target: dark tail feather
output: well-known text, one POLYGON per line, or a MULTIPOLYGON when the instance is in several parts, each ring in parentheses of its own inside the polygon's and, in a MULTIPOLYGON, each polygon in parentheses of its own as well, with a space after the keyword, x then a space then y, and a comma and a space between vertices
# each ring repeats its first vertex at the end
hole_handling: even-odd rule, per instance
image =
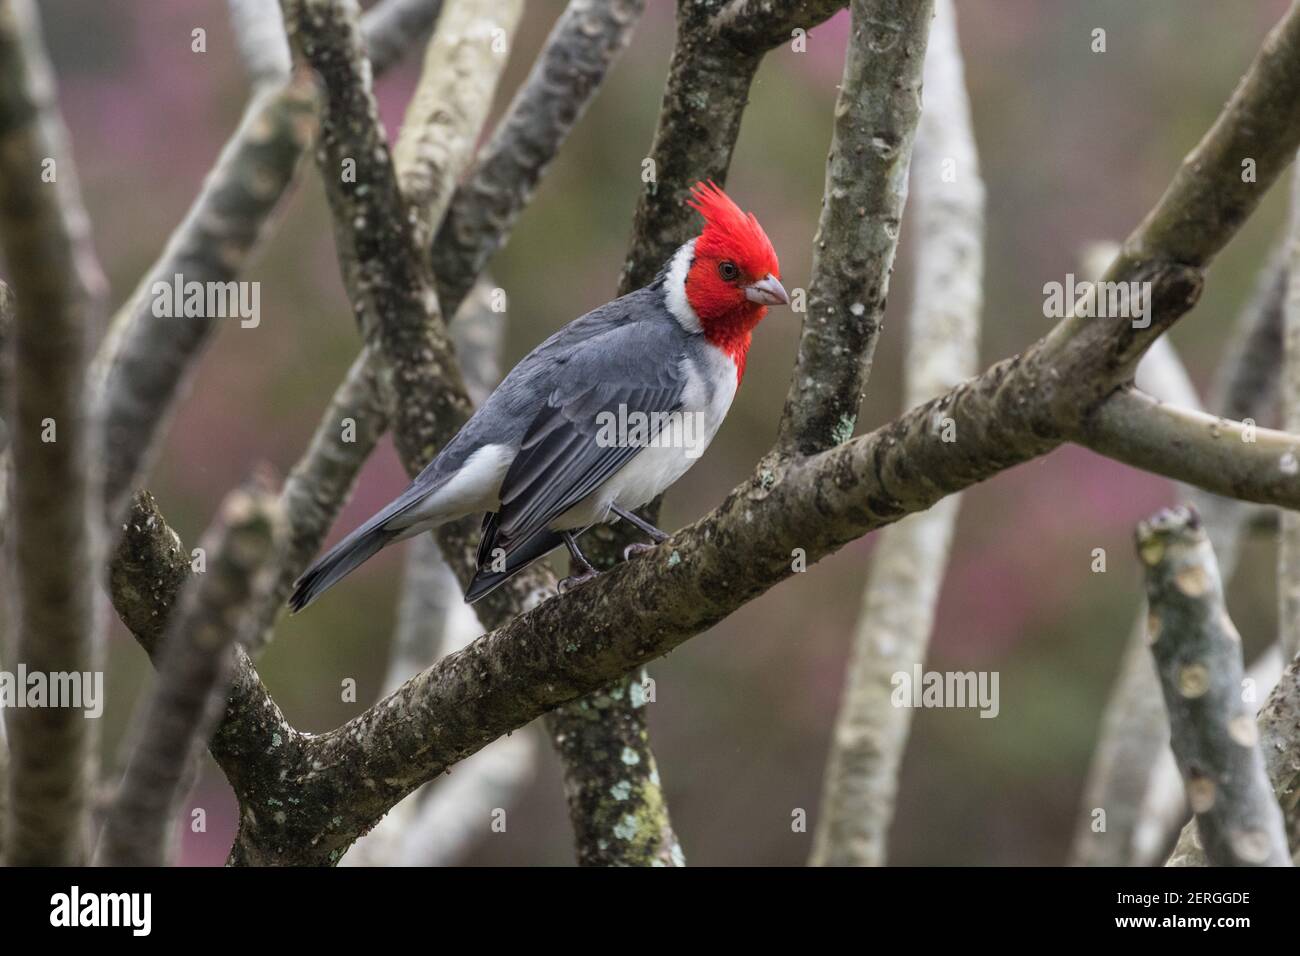
POLYGON ((309 605, 328 589, 375 554, 396 537, 398 533, 378 527, 368 528, 364 527, 344 539, 311 567, 296 581, 294 590, 288 601, 291 611, 296 613, 309 605))
POLYGON ((479 568, 465 593, 466 603, 473 604, 532 563, 564 543, 559 534, 544 528, 539 530, 523 541, 506 548, 504 570, 498 571, 491 570, 493 563, 492 551, 497 541, 495 515, 490 515, 485 519, 483 535, 479 550, 479 568))

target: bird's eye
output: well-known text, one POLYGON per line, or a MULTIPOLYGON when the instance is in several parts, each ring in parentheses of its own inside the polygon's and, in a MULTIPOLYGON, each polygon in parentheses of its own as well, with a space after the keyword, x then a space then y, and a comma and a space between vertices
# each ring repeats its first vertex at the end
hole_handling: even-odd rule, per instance
POLYGON ((735 263, 728 261, 722 261, 718 267, 719 276, 725 281, 733 281, 739 277, 739 270, 735 263))

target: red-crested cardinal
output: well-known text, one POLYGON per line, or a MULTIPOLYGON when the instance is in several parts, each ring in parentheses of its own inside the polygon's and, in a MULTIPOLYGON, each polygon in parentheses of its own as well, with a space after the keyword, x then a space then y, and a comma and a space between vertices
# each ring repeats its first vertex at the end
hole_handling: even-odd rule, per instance
POLYGON ((597 574, 578 548, 576 538, 591 525, 625 519, 658 544, 668 536, 632 513, 680 479, 708 445, 726 415, 744 373, 751 334, 771 305, 789 304, 773 246, 754 215, 744 213, 712 182, 694 186, 689 204, 705 219, 700 235, 680 247, 647 286, 593 310, 555 333, 517 364, 473 416, 402 494, 337 544, 298 579, 289 604, 297 612, 385 546, 472 513, 486 512, 478 554, 478 569, 464 597, 471 604, 540 557, 565 544, 579 573, 561 583, 563 589, 597 574))

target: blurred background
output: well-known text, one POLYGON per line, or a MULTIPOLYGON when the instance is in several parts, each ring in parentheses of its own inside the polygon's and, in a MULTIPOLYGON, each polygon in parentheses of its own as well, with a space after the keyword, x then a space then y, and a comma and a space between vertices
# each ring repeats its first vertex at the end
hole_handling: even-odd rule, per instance
MULTIPOLYGON (((966 493, 927 668, 1000 671, 1001 715, 986 721, 974 710, 917 710, 902 776, 890 861, 901 864, 1058 864, 1064 862, 1099 721, 1141 591, 1130 538, 1135 522, 1174 497, 1167 482, 1070 446, 966 493), (1092 573, 1092 549, 1107 549, 1107 572, 1092 573)), ((1124 238, 1157 199, 1182 158, 1212 122, 1286 1, 1146 0, 958 0, 959 26, 988 201, 986 299, 980 367, 1024 347, 1048 329, 1040 288, 1074 270, 1085 241, 1124 238), (1091 53, 1091 30, 1107 30, 1107 52, 1091 53)), ((873 541, 865 538, 782 584, 650 668, 658 686, 651 735, 676 829, 691 864, 803 864, 812 834, 791 832, 792 810, 817 811, 830 733, 873 541)), ((225 0, 42 0, 43 21, 98 248, 119 306, 161 249, 241 115, 248 91, 229 33, 225 0), (190 32, 207 29, 207 53, 191 53, 190 32)), ((261 326, 244 330, 232 319, 220 331, 175 422, 150 488, 185 541, 194 543, 224 493, 263 460, 284 474, 297 458, 359 343, 339 278, 326 202, 310 160, 272 238, 244 278, 261 281, 261 326)), ((673 40, 673 4, 654 0, 604 89, 554 165, 491 272, 510 297, 506 368, 555 329, 614 295, 673 40)), ((780 255, 786 287, 806 287, 848 20, 844 13, 813 32, 806 54, 780 48, 762 63, 732 167, 727 190, 761 218, 780 255)), ((309 612, 284 622, 258 669, 291 723, 305 731, 326 731, 374 701, 383 677, 405 545, 385 551, 309 612), (340 700, 343 679, 357 680, 357 703, 340 700)), ((778 309, 759 330, 732 414, 703 460, 667 496, 661 525, 674 529, 704 513, 745 477, 774 439, 798 337, 798 318, 778 309)), ((1172 335, 1195 381, 1204 388, 1285 215, 1286 191, 1277 188, 1211 270, 1203 300, 1172 335)), ((570 864, 574 857, 557 762, 546 746, 535 781, 512 802, 507 833, 485 834, 468 863, 570 864)), ((887 320, 858 428, 866 431, 897 415, 912 252, 905 223, 887 320)), ((1273 543, 1258 537, 1247 546, 1229 598, 1251 657, 1275 630, 1273 543)), ((149 665, 132 638, 114 625, 103 730, 112 768, 149 665)), ((223 862, 235 828, 235 802, 210 760, 192 802, 208 811, 208 833, 183 833, 183 863, 207 866, 223 862)), ((406 484, 388 441, 373 456, 330 541, 372 513, 406 484)), ((495 111, 506 105, 563 6, 561 0, 530 0, 495 111)), ((377 85, 389 138, 394 138, 419 68, 414 54, 377 85)))

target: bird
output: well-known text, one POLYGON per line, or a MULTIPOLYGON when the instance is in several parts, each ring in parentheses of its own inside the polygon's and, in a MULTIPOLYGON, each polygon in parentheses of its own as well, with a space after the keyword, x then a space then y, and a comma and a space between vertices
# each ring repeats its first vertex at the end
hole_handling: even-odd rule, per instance
POLYGON ((288 605, 297 613, 386 546, 472 514, 484 512, 476 571, 463 596, 471 605, 535 561, 564 545, 572 559, 572 574, 558 584, 562 593, 598 574, 579 548, 577 538, 594 524, 627 521, 652 541, 625 548, 624 559, 657 546, 670 536, 633 513, 672 485, 697 461, 721 425, 743 378, 753 332, 772 305, 790 305, 774 247, 753 213, 746 213, 710 180, 694 184, 686 202, 704 221, 698 235, 677 248, 648 285, 596 308, 558 330, 520 361, 453 437, 400 495, 336 544, 296 580, 288 605))

